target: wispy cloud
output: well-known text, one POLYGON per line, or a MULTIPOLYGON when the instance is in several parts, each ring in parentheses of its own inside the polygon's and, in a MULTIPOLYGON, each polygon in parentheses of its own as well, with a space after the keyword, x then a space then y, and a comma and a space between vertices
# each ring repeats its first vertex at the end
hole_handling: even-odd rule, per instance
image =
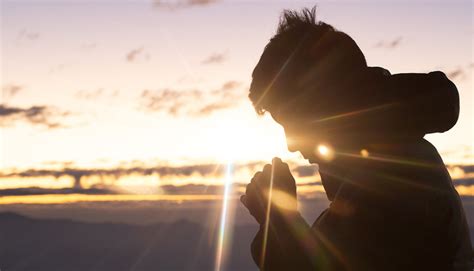
MULTIPOLYGON (((195 175, 203 177, 212 177, 222 176, 225 168, 225 164, 198 164, 179 166, 158 165, 152 166, 141 165, 117 167, 113 168, 71 168, 67 167, 62 169, 31 169, 20 171, 0 172, 0 178, 4 178, 15 177, 19 178, 42 177, 51 177, 58 178, 62 176, 71 176, 75 181, 74 187, 81 187, 81 181, 82 177, 97 176, 101 177, 108 176, 112 177, 116 180, 124 176, 136 175, 147 176, 157 174, 160 178, 181 177, 187 177, 195 175)), ((253 170, 256 166, 262 166, 262 163, 258 162, 253 162, 234 166, 236 171, 245 168, 253 170)))
POLYGON ((94 90, 84 90, 86 89, 79 90, 75 93, 75 97, 79 99, 92 101, 96 101, 98 99, 106 99, 109 101, 113 100, 115 98, 119 97, 121 92, 117 89, 113 90, 107 90, 103 88, 98 88, 94 90))
POLYGON ((35 125, 39 125, 44 126, 50 129, 63 127, 65 126, 61 123, 57 120, 70 115, 70 112, 63 112, 53 107, 45 106, 33 106, 26 108, 16 107, 3 104, 0 104, 0 126, 9 126, 13 124, 18 121, 23 121, 35 125))
POLYGON ((449 79, 454 80, 464 80, 468 78, 472 73, 471 72, 473 68, 474 70, 474 63, 471 62, 466 64, 460 65, 454 68, 450 68, 446 69, 446 75, 449 79))
POLYGON ((375 44, 374 47, 377 48, 393 49, 399 47, 403 39, 402 37, 398 37, 392 40, 386 41, 380 41, 375 44))
POLYGON ((184 8, 203 6, 207 6, 219 2, 219 0, 155 0, 153 3, 155 7, 161 8, 165 8, 170 10, 174 10, 184 8))
POLYGON ((80 90, 76 92, 75 96, 79 99, 92 100, 94 100, 100 97, 104 94, 104 90, 103 88, 99 88, 93 91, 80 90))
MULTIPOLYGON (((210 178, 222 178, 225 171, 226 165, 217 163, 176 166, 158 165, 152 166, 138 163, 132 163, 136 166, 109 168, 78 168, 66 167, 62 169, 31 169, 22 171, 0 172, 0 178, 32 178, 51 177, 58 178, 64 176, 68 176, 74 179, 74 186, 69 188, 53 189, 37 187, 17 188, 0 190, 0 195, 28 195, 51 194, 119 194, 138 193, 141 189, 147 193, 154 191, 161 193, 177 195, 184 194, 222 194, 223 186, 219 184, 208 184, 190 183, 177 185, 164 182, 154 189, 138 186, 125 189, 116 185, 119 178, 127 176, 146 176, 157 175, 163 182, 168 178, 184 178, 194 176, 198 176, 203 179, 210 178), (111 177, 113 181, 102 182, 93 184, 90 188, 82 188, 83 180, 93 176, 101 178, 111 177)), ((455 186, 474 186, 474 165, 447 165, 455 186)), ((314 165, 301 165, 290 163, 291 172, 296 178, 317 177, 318 167, 314 165)), ((263 167, 264 161, 238 164, 234 165, 234 174, 239 177, 242 172, 255 172, 263 167)), ((298 187, 303 189, 302 193, 312 186, 321 186, 320 178, 315 178, 307 182, 297 182, 298 187)), ((232 189, 233 193, 243 192, 245 188, 247 179, 242 180, 237 177, 232 189)))
POLYGON ((25 88, 21 85, 15 84, 9 84, 4 86, 3 85, 2 90, 3 95, 5 98, 9 98, 14 96, 24 89, 25 88))
POLYGON ((143 90, 141 97, 141 107, 147 111, 156 112, 163 112, 175 116, 191 116, 198 117, 208 115, 220 110, 231 108, 237 105, 244 97, 243 93, 237 91, 241 83, 234 81, 228 81, 219 88, 211 91, 193 90, 184 90, 166 89, 154 91, 150 90, 143 90))
POLYGON ((465 73, 463 69, 459 67, 455 69, 448 72, 447 73, 447 77, 449 77, 451 79, 455 79, 464 77, 464 73, 465 73))
POLYGON ((450 174, 453 179, 461 179, 470 177, 474 177, 474 165, 458 165, 454 164, 452 165, 448 165, 447 168, 450 174))
POLYGON ((474 186, 474 177, 470 177, 472 178, 465 178, 453 180, 453 182, 455 185, 456 186, 474 186))
MULTIPOLYGON (((64 176, 68 176, 74 179, 74 184, 73 188, 81 188, 83 184, 84 179, 93 176, 103 180, 107 179, 108 183, 95 184, 95 187, 105 188, 114 186, 115 182, 121 178, 127 176, 147 176, 156 175, 163 182, 159 187, 170 192, 178 192, 177 189, 182 192, 189 193, 191 190, 196 191, 210 188, 208 184, 183 184, 178 186, 182 187, 186 186, 186 189, 177 188, 173 185, 167 185, 166 180, 181 179, 194 176, 200 179, 213 178, 222 178, 225 173, 226 164, 216 163, 208 163, 170 166, 161 162, 151 164, 140 161, 133 161, 130 163, 125 163, 115 167, 105 168, 84 168, 76 167, 69 163, 54 162, 55 165, 62 165, 62 168, 50 168, 18 170, 13 169, 0 172, 0 178, 34 178, 49 177, 58 178, 64 176)), ((234 173, 236 183, 244 183, 251 178, 250 173, 255 172, 262 169, 265 164, 263 161, 255 161, 251 162, 234 164, 234 173)), ((318 172, 317 166, 311 165, 299 165, 289 161, 289 164, 295 177, 300 178, 316 176, 318 172)))
POLYGON ((126 58, 127 62, 134 62, 138 60, 139 59, 149 60, 150 59, 150 55, 149 54, 145 52, 144 47, 140 47, 140 48, 133 49, 129 51, 126 55, 126 58))
MULTIPOLYGON (((50 188, 32 187, 20 188, 0 189, 0 196, 14 196, 37 195, 64 195, 71 194, 94 195, 122 195, 131 194, 135 195, 139 192, 141 187, 137 187, 125 189, 112 185, 105 186, 101 185, 96 185, 89 188, 76 187, 66 188, 57 188, 59 189, 50 188)), ((221 195, 224 189, 223 185, 185 184, 187 185, 161 185, 156 189, 152 189, 148 187, 142 189, 148 194, 155 192, 167 195, 221 195)), ((233 183, 231 189, 232 194, 245 189, 245 184, 233 183)))
POLYGON ((474 69, 474 63, 470 63, 466 65, 461 65, 457 67, 446 72, 447 77, 451 79, 452 80, 463 80, 467 78, 471 73, 470 69, 474 69))
POLYGON ((38 40, 40 37, 40 33, 26 29, 21 29, 23 30, 20 30, 17 37, 17 41, 22 41, 26 40, 33 41, 38 40))
POLYGON ((227 82, 223 84, 222 89, 221 87, 220 91, 225 91, 234 89, 239 86, 240 86, 241 83, 236 81, 227 81, 227 82))
POLYGON ((297 167, 293 169, 293 172, 297 174, 298 177, 305 177, 314 176, 318 171, 318 167, 315 165, 300 165, 302 166, 297 166, 297 167))
POLYGON ((97 195, 118 194, 121 192, 115 189, 107 188, 99 188, 91 187, 93 188, 84 189, 79 187, 69 188, 62 188, 58 189, 50 188, 29 187, 25 188, 20 188, 0 189, 0 196, 12 196, 35 195, 39 195, 70 194, 97 195))
POLYGON ((209 115, 216 111, 223 110, 227 109, 233 106, 233 103, 225 101, 226 102, 224 102, 209 104, 201 108, 196 112, 198 116, 199 115, 209 115))
POLYGON ((225 53, 214 53, 212 54, 203 60, 202 59, 201 64, 207 65, 210 64, 220 64, 226 61, 227 59, 227 54, 225 53))

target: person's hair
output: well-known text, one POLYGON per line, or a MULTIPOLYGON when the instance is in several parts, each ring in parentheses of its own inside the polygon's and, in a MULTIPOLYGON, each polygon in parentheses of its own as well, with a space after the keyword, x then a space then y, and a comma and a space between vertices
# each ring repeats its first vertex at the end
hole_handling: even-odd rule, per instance
POLYGON ((360 70, 367 67, 364 55, 353 39, 346 34, 337 30, 329 24, 316 20, 316 6, 311 9, 305 8, 299 12, 297 11, 286 10, 282 13, 276 34, 269 41, 252 75, 253 79, 251 84, 249 97, 253 104, 257 113, 262 114, 266 111, 270 111, 277 106, 290 101, 297 103, 303 101, 314 100, 316 92, 320 92, 330 81, 339 80, 341 74, 346 75, 355 70, 360 70))

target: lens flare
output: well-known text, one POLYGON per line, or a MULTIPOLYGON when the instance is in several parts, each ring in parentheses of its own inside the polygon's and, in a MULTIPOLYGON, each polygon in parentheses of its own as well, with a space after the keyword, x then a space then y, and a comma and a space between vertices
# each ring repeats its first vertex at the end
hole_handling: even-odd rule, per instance
POLYGON ((323 145, 319 145, 318 147, 318 151, 321 155, 325 156, 328 155, 329 151, 329 148, 327 146, 323 145))
POLYGON ((226 247, 226 225, 228 213, 228 204, 230 196, 230 190, 232 182, 232 178, 233 166, 230 162, 227 165, 226 170, 223 200, 221 215, 219 232, 217 252, 216 258, 215 269, 216 271, 220 271, 222 268, 223 257, 226 247))
POLYGON ((293 210, 297 207, 296 199, 295 197, 283 191, 277 189, 273 189, 272 192, 272 204, 273 204, 279 208, 285 210, 293 210))
POLYGON ((325 144, 321 144, 317 146, 315 151, 318 156, 323 159, 327 161, 329 161, 333 159, 334 157, 334 151, 332 148, 325 144))
POLYGON ((272 160, 272 165, 268 195, 267 203, 266 216, 264 228, 263 242, 262 247, 261 257, 260 261, 260 265, 259 265, 261 270, 264 270, 264 266, 266 253, 266 247, 268 238, 269 224, 271 209, 273 187, 275 163, 272 160))

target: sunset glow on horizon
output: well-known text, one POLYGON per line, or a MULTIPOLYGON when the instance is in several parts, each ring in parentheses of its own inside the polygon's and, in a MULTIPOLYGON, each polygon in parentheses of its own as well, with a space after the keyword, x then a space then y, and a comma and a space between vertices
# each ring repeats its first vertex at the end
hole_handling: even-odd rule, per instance
MULTIPOLYGON (((313 6, 313 2, 210 1, 199 5, 159 5, 152 1, 3 1, 1 6, 2 22, 2 65, 1 80, 2 90, 0 124, 0 189, 36 187, 48 189, 75 187, 115 186, 145 193, 155 193, 160 185, 221 184, 221 178, 210 173, 205 165, 222 164, 229 158, 237 163, 263 165, 276 156, 290 162, 295 169, 308 164, 301 155, 287 150, 283 128, 274 121, 269 114, 258 117, 247 97, 252 71, 265 45, 274 33, 282 10, 313 6), (141 190, 133 187, 150 187, 141 190)), ((319 1, 318 18, 351 35, 363 50, 370 66, 383 66, 393 73, 443 71, 457 85, 461 99, 461 113, 457 126, 445 133, 426 136, 437 147, 446 163, 453 166, 474 164, 473 106, 472 14, 470 1, 435 2, 425 5, 420 1, 392 4, 386 1, 349 3, 336 1, 319 1), (404 13, 403 21, 397 14, 404 13)), ((237 172, 235 178, 240 183, 246 183, 258 167, 250 166, 237 172)), ((472 194, 470 188, 459 193, 472 194)), ((471 177, 468 171, 462 178, 471 177)))

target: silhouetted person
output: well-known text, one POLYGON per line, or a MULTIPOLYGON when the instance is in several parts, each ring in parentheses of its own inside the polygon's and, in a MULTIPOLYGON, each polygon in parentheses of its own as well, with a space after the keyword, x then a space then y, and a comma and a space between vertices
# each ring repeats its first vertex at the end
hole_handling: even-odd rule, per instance
POLYGON ((298 151, 311 162, 319 165, 322 184, 331 203, 329 208, 323 212, 312 226, 308 225, 297 210, 296 199, 296 185, 287 165, 277 158, 273 160, 274 168, 267 164, 262 171, 256 173, 241 200, 261 226, 251 246, 252 255, 259 268, 268 270, 469 270, 472 252, 467 223, 460 200, 444 164, 435 147, 423 138, 425 134, 448 131, 457 121, 459 110, 459 98, 456 86, 440 71, 423 74, 393 74, 380 67, 368 67, 364 56, 355 42, 347 35, 322 22, 315 22, 315 8, 300 12, 284 11, 276 36, 270 40, 253 72, 249 96, 259 114, 269 112, 275 121, 283 126, 290 151, 298 151), (267 217, 268 189, 273 175, 273 186, 271 212, 267 217), (267 235, 264 227, 269 217, 267 235))

